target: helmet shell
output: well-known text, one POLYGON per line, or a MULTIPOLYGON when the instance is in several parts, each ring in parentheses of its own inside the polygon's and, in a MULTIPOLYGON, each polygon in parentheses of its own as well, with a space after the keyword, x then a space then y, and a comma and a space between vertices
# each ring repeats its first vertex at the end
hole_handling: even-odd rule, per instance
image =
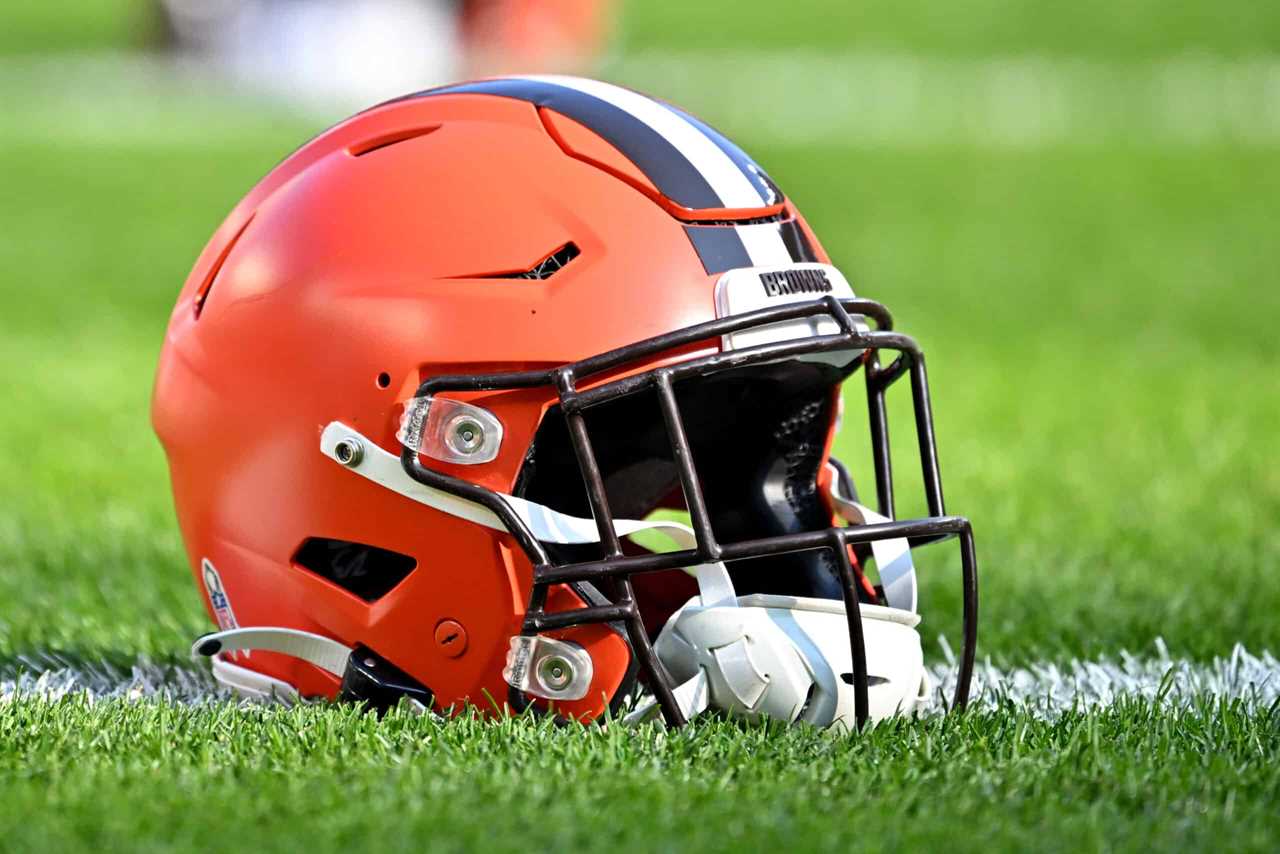
MULTIPOLYGON (((178 520, 197 585, 205 559, 215 566, 239 624, 295 628, 366 646, 431 689, 442 708, 469 700, 485 708, 508 693, 501 676, 510 637, 518 633, 531 591, 531 565, 510 537, 422 506, 345 470, 320 453, 320 431, 335 419, 356 428, 387 451, 400 453, 395 434, 404 403, 424 379, 443 373, 518 370, 558 365, 715 317, 715 280, 681 218, 707 215, 667 196, 609 142, 586 125, 543 104, 480 92, 443 90, 378 106, 330 129, 291 155, 256 186, 220 226, 187 278, 169 322, 155 385, 152 421, 167 454, 178 520), (416 568, 387 594, 369 602, 296 563, 297 550, 311 537, 362 543, 412 557, 416 568), (516 278, 571 242, 581 254, 546 279, 516 278), (446 620, 465 631, 465 652, 444 648, 433 637, 446 620)), ((497 491, 511 491, 535 431, 556 393, 550 388, 463 395, 499 417, 506 433, 493 462, 469 467, 430 461, 433 467, 497 491)), ((631 658, 626 641, 608 626, 586 626, 551 634, 583 643, 592 655, 596 672, 588 697, 560 707, 580 717, 598 714, 621 685, 631 658)), ((303 661, 257 651, 238 663, 293 684, 304 694, 334 696, 338 680, 303 661)), ((826 257, 788 201, 754 211, 728 210, 733 217, 774 211, 800 228, 821 261, 826 257)), ((583 604, 576 592, 560 587, 551 596, 552 610, 583 604)))

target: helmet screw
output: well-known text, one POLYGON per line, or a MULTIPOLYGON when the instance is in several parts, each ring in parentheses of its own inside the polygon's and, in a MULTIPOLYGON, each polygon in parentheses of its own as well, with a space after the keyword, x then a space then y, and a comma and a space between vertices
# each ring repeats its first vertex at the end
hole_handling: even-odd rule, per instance
POLYGON ((334 457, 341 464, 348 467, 354 467, 359 465, 363 457, 364 450, 362 444, 356 438, 348 437, 339 441, 334 448, 334 457))
POLYGON ((559 656, 549 656, 541 661, 538 666, 539 675, 544 685, 549 689, 558 691, 567 688, 574 679, 574 671, 572 665, 565 659, 559 656))
POLYGON ((468 641, 468 637, 465 629, 458 621, 451 619, 443 619, 436 625, 434 635, 438 649, 446 656, 450 658, 458 658, 466 652, 468 641))
POLYGON ((476 452, 484 443, 485 434, 483 426, 475 420, 470 418, 463 418, 456 422, 453 429, 454 446, 459 453, 470 454, 476 452))

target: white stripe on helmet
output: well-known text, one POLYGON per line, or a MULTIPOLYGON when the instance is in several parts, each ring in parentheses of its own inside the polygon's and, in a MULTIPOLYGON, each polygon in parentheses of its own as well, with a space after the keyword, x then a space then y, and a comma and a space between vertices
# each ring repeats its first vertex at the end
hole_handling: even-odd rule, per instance
POLYGON ((776 267, 790 264, 800 260, 793 257, 782 239, 778 225, 774 223, 759 223, 748 225, 742 225, 734 227, 754 267, 776 267))

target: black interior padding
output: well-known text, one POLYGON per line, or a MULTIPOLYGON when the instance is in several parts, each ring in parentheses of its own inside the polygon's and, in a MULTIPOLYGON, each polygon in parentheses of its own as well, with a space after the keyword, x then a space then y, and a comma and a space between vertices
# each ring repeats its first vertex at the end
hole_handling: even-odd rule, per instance
MULTIPOLYGON (((858 365, 855 359, 842 367, 819 362, 788 361, 718 373, 679 382, 675 391, 714 531, 722 543, 828 528, 832 522, 816 486, 826 434, 835 415, 831 389, 858 365)), ((641 391, 588 409, 586 423, 614 517, 640 519, 682 493, 656 394, 641 391)), ((562 413, 555 407, 543 419, 516 483, 516 494, 569 514, 590 517, 590 507, 562 413)), ((828 552, 811 551, 735 561, 729 567, 739 594, 765 593, 842 599, 836 568, 828 552)), ((592 560, 602 555, 599 544, 549 547, 556 561, 592 560)))
POLYGON ((341 540, 313 537, 304 541, 295 554, 293 563, 323 577, 368 602, 374 602, 389 592, 413 571, 417 563, 413 557, 373 546, 341 540))

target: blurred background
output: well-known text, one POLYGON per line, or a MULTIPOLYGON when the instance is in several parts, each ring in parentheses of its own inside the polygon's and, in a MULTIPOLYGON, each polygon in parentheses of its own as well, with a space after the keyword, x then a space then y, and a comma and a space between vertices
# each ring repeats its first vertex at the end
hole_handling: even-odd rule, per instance
MULTIPOLYGON (((596 2, 585 0, 45 0, 0 8, 0 672, 57 661, 179 660, 204 623, 172 517, 164 462, 147 417, 152 374, 171 304, 197 253, 231 206, 271 167, 307 138, 361 106, 460 77, 521 71, 593 73, 681 104, 734 136, 796 201, 860 294, 884 301, 929 353, 948 506, 975 522, 985 583, 981 653, 1003 663, 1152 649, 1159 636, 1175 654, 1199 657, 1280 646, 1280 369, 1280 6, 1248 0, 1093 0, 1059 5, 1027 0, 596 2)), ((958 638, 958 593, 953 555, 925 559, 924 636, 958 638)), ((865 483, 870 479, 861 424, 851 415, 841 451, 865 483)), ((908 484, 912 462, 900 407, 897 445, 908 484)))

